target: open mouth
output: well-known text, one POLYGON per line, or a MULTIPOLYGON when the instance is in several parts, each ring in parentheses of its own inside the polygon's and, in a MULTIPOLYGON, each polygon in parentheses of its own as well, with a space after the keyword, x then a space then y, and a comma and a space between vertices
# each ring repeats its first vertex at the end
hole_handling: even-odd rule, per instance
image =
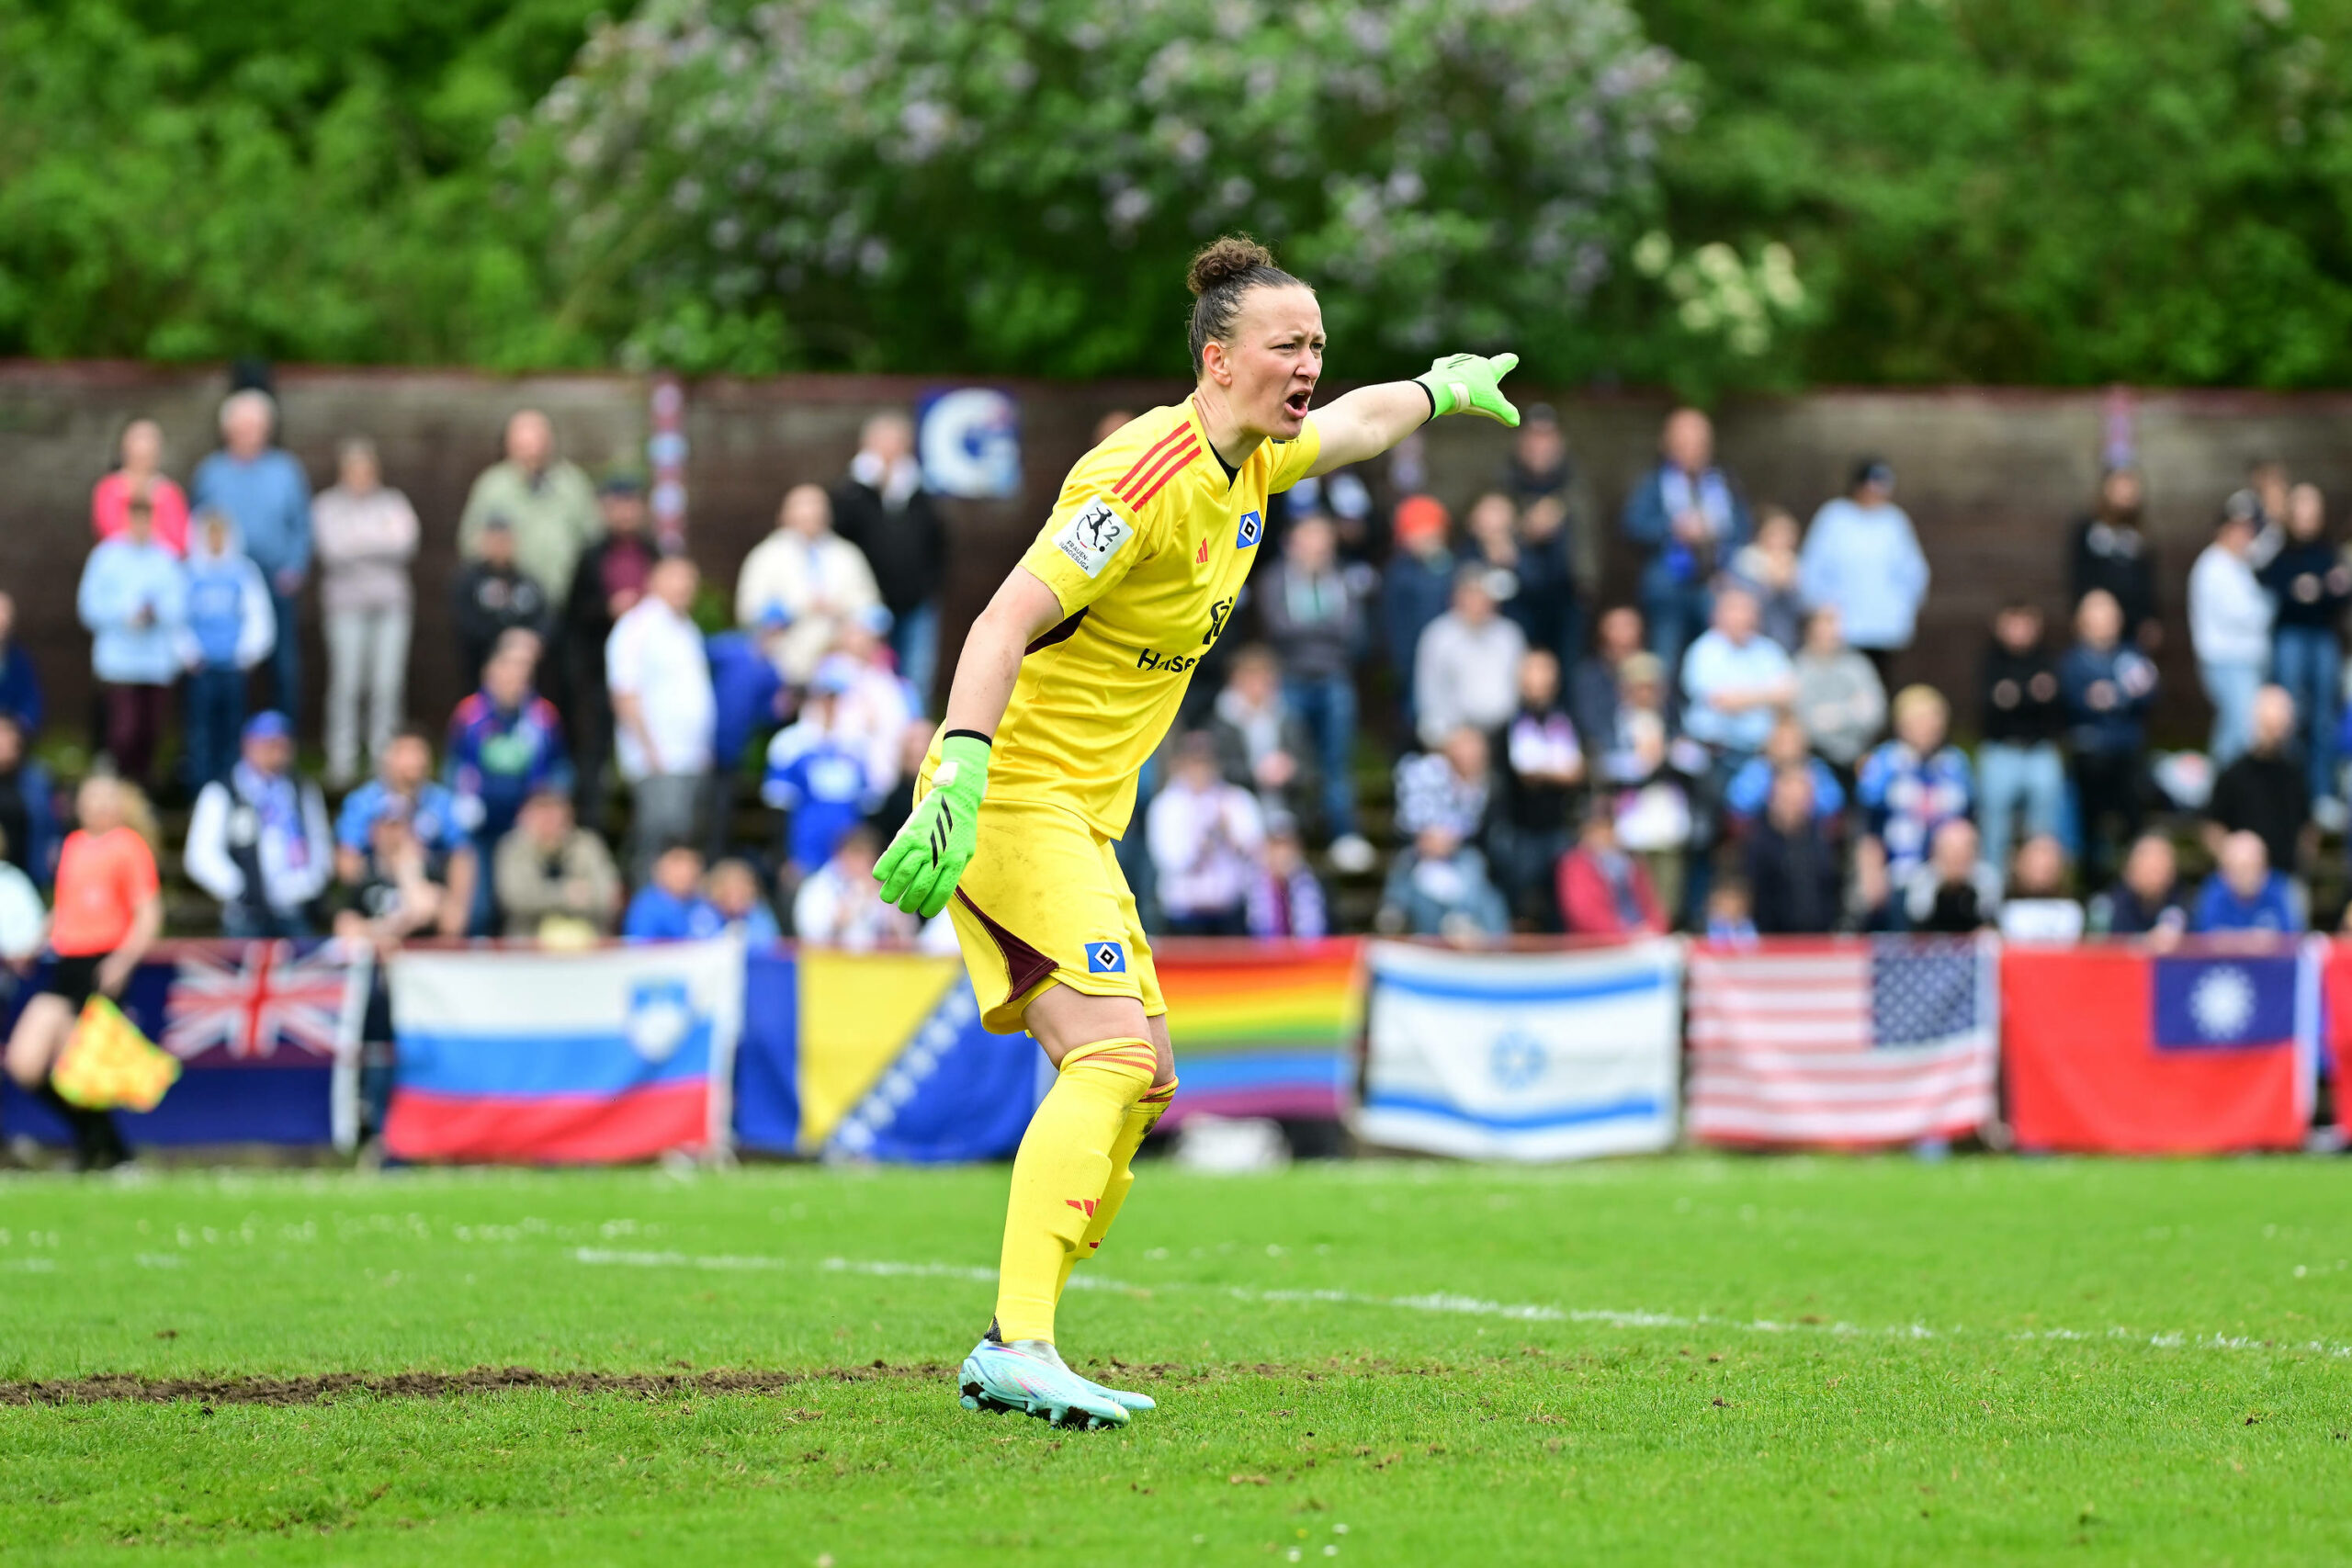
POLYGON ((1284 401, 1284 408, 1295 417, 1304 417, 1308 411, 1313 390, 1311 387, 1293 392, 1284 401))

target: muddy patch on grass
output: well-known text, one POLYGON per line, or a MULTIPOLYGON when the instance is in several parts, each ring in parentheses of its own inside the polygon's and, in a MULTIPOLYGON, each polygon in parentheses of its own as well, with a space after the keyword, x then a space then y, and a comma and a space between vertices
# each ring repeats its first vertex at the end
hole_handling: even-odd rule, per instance
POLYGON ((354 1397, 424 1399, 464 1397, 521 1390, 615 1394, 654 1399, 700 1394, 771 1394, 820 1383, 847 1383, 892 1380, 946 1380, 953 1369, 944 1364, 875 1364, 865 1366, 788 1371, 740 1370, 637 1374, 481 1367, 456 1372, 334 1373, 300 1377, 149 1377, 123 1374, 65 1379, 0 1382, 0 1405, 60 1405, 113 1401, 160 1404, 295 1405, 354 1397))
MULTIPOLYGON (((107 1374, 70 1379, 0 1381, 0 1405, 57 1406, 107 1402, 287 1406, 362 1397, 412 1399, 463 1398, 522 1390, 613 1394, 647 1399, 682 1398, 700 1394, 773 1395, 814 1385, 888 1382, 946 1382, 957 1369, 948 1363, 892 1363, 877 1360, 859 1366, 788 1370, 720 1370, 640 1373, 560 1371, 515 1366, 446 1371, 344 1372, 282 1378, 247 1376, 177 1377, 107 1374)), ((1111 1358, 1074 1363, 1083 1374, 1114 1383, 1205 1384, 1250 1377, 1313 1383, 1352 1377, 1410 1377, 1442 1375, 1457 1369, 1396 1363, 1374 1357, 1333 1358, 1320 1363, 1282 1365, 1269 1362, 1136 1364, 1111 1358)))

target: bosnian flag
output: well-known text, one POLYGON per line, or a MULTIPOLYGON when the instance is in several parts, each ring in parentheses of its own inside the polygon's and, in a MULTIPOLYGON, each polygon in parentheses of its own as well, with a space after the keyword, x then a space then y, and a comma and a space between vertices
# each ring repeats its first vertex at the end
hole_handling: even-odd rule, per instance
POLYGON ((744 986, 744 951, 739 940, 725 938, 576 953, 402 953, 390 970, 396 1048, 394 1088, 384 1140, 388 1153, 403 1159, 549 1163, 643 1160, 674 1150, 701 1153, 724 1143, 744 986))

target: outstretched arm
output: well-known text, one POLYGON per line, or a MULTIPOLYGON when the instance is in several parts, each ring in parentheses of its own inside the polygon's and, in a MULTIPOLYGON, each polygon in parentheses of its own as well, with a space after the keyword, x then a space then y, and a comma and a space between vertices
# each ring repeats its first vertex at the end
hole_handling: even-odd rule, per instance
POLYGON ((1430 419, 1445 413, 1474 412, 1514 427, 1521 422, 1516 409, 1500 392, 1498 383, 1519 363, 1515 355, 1506 354, 1490 358, 1464 354, 1441 357, 1425 375, 1413 380, 1376 384, 1346 394, 1314 415, 1321 447, 1310 474, 1318 476, 1385 452, 1430 419))

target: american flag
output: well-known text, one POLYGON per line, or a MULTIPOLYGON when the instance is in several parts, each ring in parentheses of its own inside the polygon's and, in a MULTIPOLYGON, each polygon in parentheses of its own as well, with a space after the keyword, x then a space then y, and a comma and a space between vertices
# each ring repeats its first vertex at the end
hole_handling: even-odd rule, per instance
POLYGON ((219 953, 195 948, 182 951, 165 1003, 164 1049, 186 1060, 221 1047, 232 1060, 254 1063, 286 1050, 331 1059, 337 1050, 345 1007, 350 1003, 352 968, 329 943, 299 957, 291 942, 249 942, 240 951, 219 953))
POLYGON ((1883 938, 1740 952, 1694 947, 1690 965, 1688 1126, 1697 1139, 1734 1144, 1863 1145, 1899 1143, 1973 1130, 1992 1118, 1997 1047, 1997 953, 1990 939, 1883 938))

